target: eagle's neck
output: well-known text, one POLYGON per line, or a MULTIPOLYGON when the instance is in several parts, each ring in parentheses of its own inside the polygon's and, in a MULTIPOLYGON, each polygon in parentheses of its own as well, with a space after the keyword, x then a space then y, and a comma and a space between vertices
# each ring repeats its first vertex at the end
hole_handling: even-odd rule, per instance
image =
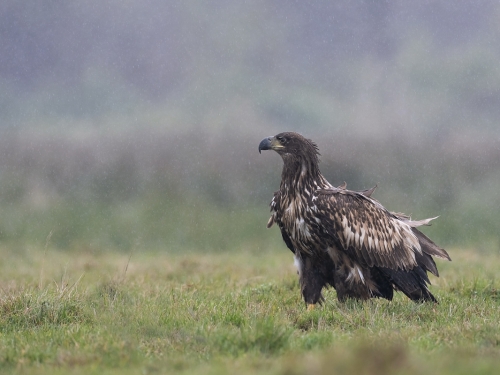
POLYGON ((282 178, 280 188, 281 191, 288 195, 299 195, 303 196, 305 191, 311 193, 316 190, 331 187, 331 186, 321 173, 318 166, 318 161, 306 158, 287 156, 283 156, 284 164, 282 172, 282 178))

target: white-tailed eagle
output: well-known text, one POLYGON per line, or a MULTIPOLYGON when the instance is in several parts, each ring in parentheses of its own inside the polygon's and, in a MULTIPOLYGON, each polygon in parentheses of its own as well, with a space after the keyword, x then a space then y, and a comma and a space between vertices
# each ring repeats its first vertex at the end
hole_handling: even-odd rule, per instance
POLYGON ((347 190, 345 186, 333 187, 319 171, 319 152, 316 144, 297 133, 286 132, 261 140, 258 150, 275 150, 282 158, 284 163, 281 183, 270 204, 272 215, 268 223, 269 228, 275 223, 279 226, 284 242, 293 253, 298 271, 302 295, 309 310, 323 301, 322 290, 324 286, 333 286, 336 290, 339 301, 343 301, 347 298, 364 299, 380 297, 392 300, 394 290, 401 291, 413 301, 437 301, 426 286, 430 283, 427 275, 428 271, 437 276, 438 271, 432 256, 451 260, 446 251, 438 246, 415 227, 429 224, 432 219, 413 221, 406 215, 390 212, 371 196, 375 188, 359 192, 347 190))

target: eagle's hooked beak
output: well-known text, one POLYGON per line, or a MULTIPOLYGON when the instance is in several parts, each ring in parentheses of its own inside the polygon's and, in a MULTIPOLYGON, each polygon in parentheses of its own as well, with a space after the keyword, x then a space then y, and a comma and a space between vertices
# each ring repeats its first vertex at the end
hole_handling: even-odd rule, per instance
POLYGON ((267 150, 272 149, 272 141, 274 137, 267 137, 262 140, 259 145, 259 153, 261 153, 261 150, 267 150))

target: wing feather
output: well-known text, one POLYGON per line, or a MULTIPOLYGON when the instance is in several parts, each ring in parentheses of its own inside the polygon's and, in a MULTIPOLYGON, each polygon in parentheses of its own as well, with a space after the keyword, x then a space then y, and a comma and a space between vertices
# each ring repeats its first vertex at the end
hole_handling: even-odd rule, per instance
POLYGON ((318 190, 316 204, 322 225, 328 233, 333 232, 333 237, 344 251, 354 259, 358 260, 365 266, 371 267, 376 266, 391 269, 409 270, 414 268, 417 264, 415 253, 421 254, 422 252, 419 241, 410 224, 399 218, 385 209, 380 203, 361 193, 346 190, 334 189, 318 190))

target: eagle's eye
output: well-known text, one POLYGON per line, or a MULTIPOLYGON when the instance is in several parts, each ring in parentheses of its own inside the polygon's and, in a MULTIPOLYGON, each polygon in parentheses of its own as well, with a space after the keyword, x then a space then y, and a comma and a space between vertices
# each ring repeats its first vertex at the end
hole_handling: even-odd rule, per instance
POLYGON ((279 136, 278 138, 277 136, 277 140, 281 143, 283 144, 287 142, 286 141, 284 137, 283 136, 279 136))

